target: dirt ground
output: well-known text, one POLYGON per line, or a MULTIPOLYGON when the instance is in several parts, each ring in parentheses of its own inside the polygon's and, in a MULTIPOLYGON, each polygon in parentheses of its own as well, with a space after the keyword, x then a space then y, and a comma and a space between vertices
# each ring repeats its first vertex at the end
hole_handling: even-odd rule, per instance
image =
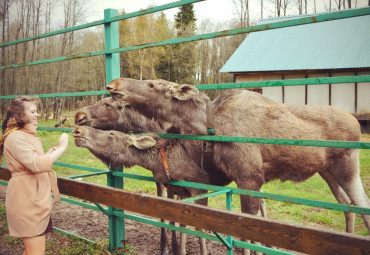
MULTIPOLYGON (((108 218, 104 213, 61 201, 53 209, 52 217, 54 226, 90 240, 97 241, 108 238, 108 218)), ((148 255, 160 254, 159 253, 160 228, 135 221, 130 220, 126 220, 126 244, 135 249, 139 254, 148 255)), ((216 255, 219 254, 226 254, 226 249, 221 243, 207 240, 208 254, 216 255)), ((199 254, 199 249, 198 238, 193 236, 188 236, 186 246, 188 255, 199 254)), ((4 200, 6 187, 0 184, 0 199, 4 200)), ((233 254, 240 254, 240 249, 236 249, 233 254)), ((171 247, 169 247, 170 254, 172 254, 171 247)), ((13 255, 17 255, 16 251, 13 255)))

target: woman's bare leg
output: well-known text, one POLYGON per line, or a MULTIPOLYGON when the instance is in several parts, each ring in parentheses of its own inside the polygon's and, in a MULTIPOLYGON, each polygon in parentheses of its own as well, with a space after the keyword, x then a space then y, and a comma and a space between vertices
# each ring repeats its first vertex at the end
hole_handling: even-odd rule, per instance
POLYGON ((43 236, 29 237, 23 238, 22 237, 25 248, 23 255, 44 255, 45 251, 45 235, 41 235, 43 236))

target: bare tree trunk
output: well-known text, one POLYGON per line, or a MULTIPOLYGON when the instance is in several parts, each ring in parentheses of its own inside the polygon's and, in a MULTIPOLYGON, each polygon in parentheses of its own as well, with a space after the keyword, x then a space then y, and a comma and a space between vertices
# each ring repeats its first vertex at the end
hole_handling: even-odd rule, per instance
POLYGON ((341 10, 342 4, 342 0, 337 0, 339 1, 335 0, 336 4, 337 4, 338 10, 341 10))
MULTIPOLYGON (((249 8, 249 0, 233 0, 234 5, 237 12, 239 16, 240 22, 240 27, 245 27, 250 25, 249 8)), ((240 36, 242 39, 242 40, 247 36, 244 34, 240 36)))
POLYGON ((280 17, 281 15, 281 1, 283 0, 276 0, 276 11, 277 17, 280 17))
POLYGON ((245 0, 246 12, 246 24, 248 28, 250 25, 250 17, 249 13, 250 15, 249 8, 249 0, 245 0))
MULTIPOLYGON (((8 41, 9 41, 9 9, 12 4, 12 1, 6 0, 4 0, 0 6, 0 17, 2 21, 2 35, 1 42, 4 43, 8 41)), ((1 74, 0 81, 0 91, 1 95, 6 95, 7 92, 5 84, 6 84, 6 70, 2 70, 0 76, 1 74)), ((9 47, 2 47, 1 50, 1 58, 0 65, 2 66, 6 65, 7 62, 8 64, 9 55, 6 53, 9 52, 9 47)), ((7 104, 5 100, 1 100, 0 103, 1 113, 2 119, 6 111, 7 104)))
POLYGON ((287 8, 289 1, 290 0, 284 0, 283 6, 284 16, 286 16, 287 12, 287 8))
POLYGON ((303 13, 303 4, 302 0, 297 0, 297 4, 299 15, 302 15, 303 13))
POLYGON ((141 51, 143 50, 139 50, 140 58, 140 80, 144 79, 143 78, 143 64, 145 56, 145 54, 141 51))
MULTIPOLYGON (((4 43, 6 42, 6 32, 5 34, 6 28, 6 20, 8 15, 9 5, 10 4, 8 0, 4 0, 4 1, 0 7, 0 13, 2 20, 2 35, 1 42, 4 43)), ((5 88, 5 70, 2 70, 1 73, 1 91, 0 89, 1 95, 6 95, 5 88)), ((3 66, 5 65, 6 61, 6 51, 7 47, 2 47, 1 50, 1 58, 0 65, 3 66)))
MULTIPOLYGON (((263 19, 263 0, 261 0, 261 19, 263 19)), ((370 1, 370 0, 369 0, 369 1, 370 1)))
POLYGON ((307 11, 307 0, 305 0, 305 14, 309 13, 307 11))

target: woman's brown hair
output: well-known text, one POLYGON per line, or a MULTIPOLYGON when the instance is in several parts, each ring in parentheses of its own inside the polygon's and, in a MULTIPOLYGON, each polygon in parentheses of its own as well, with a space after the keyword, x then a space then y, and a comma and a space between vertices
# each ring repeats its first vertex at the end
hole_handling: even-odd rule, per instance
POLYGON ((25 106, 24 102, 34 102, 37 106, 39 102, 39 97, 37 96, 20 96, 13 99, 13 100, 8 107, 5 116, 6 116, 4 121, 3 122, 2 127, 2 131, 4 132, 7 126, 7 124, 8 120, 12 117, 16 118, 15 119, 22 128, 25 123, 26 125, 26 121, 24 118, 25 106))

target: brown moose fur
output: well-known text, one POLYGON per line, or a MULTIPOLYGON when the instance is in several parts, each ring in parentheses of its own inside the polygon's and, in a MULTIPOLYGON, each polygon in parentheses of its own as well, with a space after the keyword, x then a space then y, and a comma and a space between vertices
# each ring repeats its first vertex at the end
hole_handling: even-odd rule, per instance
MULTIPOLYGON (((229 178, 235 181, 239 188, 255 190, 259 190, 264 183, 274 179, 289 180, 297 182, 304 181, 316 173, 320 174, 327 182, 338 202, 365 207, 370 207, 370 202, 365 193, 359 175, 359 151, 355 149, 259 144, 231 143, 219 143, 215 142, 213 150, 213 159, 216 166, 222 169, 229 178)), ((274 102, 267 97, 257 93, 241 89, 226 90, 213 103, 213 112, 215 135, 304 139, 329 140, 360 141, 361 135, 359 123, 351 114, 330 106, 318 106, 290 105, 274 102)), ((107 85, 107 89, 115 100, 123 100, 127 102, 147 117, 157 119, 160 123, 166 121, 188 133, 207 134, 207 129, 206 105, 211 101, 204 93, 200 93, 194 86, 173 84, 162 80, 156 81, 151 80, 141 81, 131 79, 122 78, 114 80, 107 85)), ((247 213, 256 214, 260 203, 259 198, 242 197, 242 211, 247 213)), ((354 215, 346 213, 347 232, 353 232, 354 224, 354 215)), ((369 230, 370 228, 370 216, 363 216, 369 230)))
POLYGON ((127 103, 120 101, 115 101, 110 97, 103 99, 92 105, 81 108, 75 115, 75 124, 81 126, 91 126, 98 129, 105 130, 115 130, 128 133, 131 132, 164 132, 157 122, 151 120, 140 114, 127 103))

